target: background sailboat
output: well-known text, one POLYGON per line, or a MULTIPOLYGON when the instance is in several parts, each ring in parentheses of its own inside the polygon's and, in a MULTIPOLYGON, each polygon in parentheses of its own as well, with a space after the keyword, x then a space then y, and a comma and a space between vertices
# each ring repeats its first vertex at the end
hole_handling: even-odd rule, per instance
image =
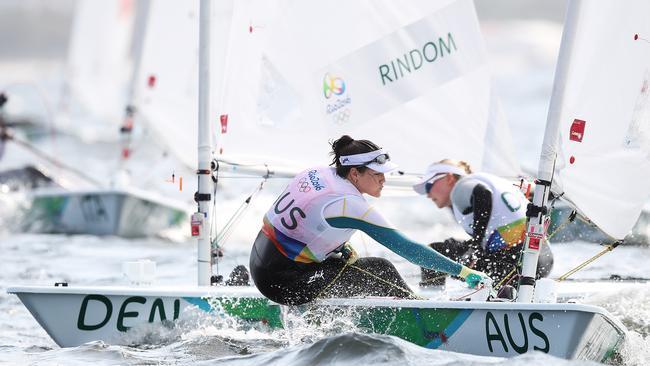
MULTIPOLYGON (((151 236, 171 227, 178 227, 187 216, 188 206, 180 200, 162 196, 161 188, 166 184, 136 186, 127 169, 132 148, 129 144, 134 115, 143 88, 137 84, 143 51, 143 41, 151 13, 147 2, 111 1, 97 3, 82 1, 78 3, 70 43, 65 90, 57 124, 59 128, 83 140, 96 143, 103 141, 114 147, 114 159, 102 169, 93 168, 87 175, 101 175, 107 178, 91 179, 91 187, 78 186, 71 190, 51 189, 34 192, 31 206, 25 217, 23 229, 28 231, 75 234, 116 235, 126 237, 151 236), (121 147, 118 137, 121 123, 124 140, 121 147)), ((160 178, 160 182, 174 174, 173 165, 160 178)), ((151 174, 134 172, 141 178, 151 174)), ((180 183, 174 182, 172 192, 180 183)), ((144 183, 150 179, 138 179, 144 183)))
POLYGON ((116 135, 117 130, 122 119, 124 107, 127 103, 127 92, 134 61, 131 56, 131 46, 133 41, 137 7, 135 1, 115 1, 111 0, 96 3, 84 1, 76 2, 74 21, 71 29, 66 70, 66 76, 56 121, 57 128, 79 136, 83 139, 94 141, 116 135))

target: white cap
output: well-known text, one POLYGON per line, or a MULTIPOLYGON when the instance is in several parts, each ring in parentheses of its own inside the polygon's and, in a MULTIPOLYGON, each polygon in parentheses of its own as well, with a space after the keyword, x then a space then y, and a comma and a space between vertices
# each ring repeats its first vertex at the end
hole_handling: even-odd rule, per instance
POLYGON ((381 149, 372 151, 358 154, 339 156, 339 162, 344 166, 365 166, 371 169, 380 173, 387 173, 392 171, 398 168, 398 165, 390 161, 389 157, 385 162, 381 163, 374 161, 373 160, 382 155, 388 155, 381 149))
POLYGON ((426 172, 419 182, 413 185, 413 189, 418 193, 423 195, 427 194, 425 186, 427 182, 431 180, 435 176, 444 173, 449 173, 458 175, 463 176, 467 174, 464 169, 454 165, 443 163, 433 163, 428 167, 426 172))

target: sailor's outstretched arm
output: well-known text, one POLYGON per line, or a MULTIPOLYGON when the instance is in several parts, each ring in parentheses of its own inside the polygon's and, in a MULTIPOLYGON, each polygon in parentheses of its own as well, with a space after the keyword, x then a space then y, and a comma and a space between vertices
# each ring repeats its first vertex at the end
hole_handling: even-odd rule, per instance
POLYGON ((378 242, 397 254, 403 257, 413 263, 422 267, 445 272, 454 275, 460 275, 464 266, 448 258, 427 246, 421 244, 411 240, 395 229, 380 225, 356 218, 339 216, 341 217, 331 217, 326 219, 329 225, 338 228, 358 229, 364 232, 378 242))
POLYGON ((343 229, 355 229, 363 231, 375 240, 402 257, 419 266, 445 272, 454 275, 465 277, 463 271, 466 267, 450 259, 427 246, 414 241, 408 238, 395 228, 378 212, 368 205, 365 200, 355 197, 349 197, 327 207, 324 212, 325 219, 330 226, 343 229))

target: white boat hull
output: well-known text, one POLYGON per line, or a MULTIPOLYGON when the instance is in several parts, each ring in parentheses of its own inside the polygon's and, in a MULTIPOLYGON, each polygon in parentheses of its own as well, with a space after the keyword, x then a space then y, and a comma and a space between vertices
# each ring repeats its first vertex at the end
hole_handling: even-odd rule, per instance
POLYGON ((45 233, 81 234, 100 235, 113 235, 123 237, 143 237, 156 235, 161 231, 181 224, 187 217, 187 210, 179 204, 164 201, 133 190, 104 190, 73 192, 58 190, 35 193, 33 198, 32 205, 25 217, 23 228, 27 231, 45 233))
POLYGON ((324 317, 338 311, 348 316, 360 331, 397 336, 424 347, 487 356, 512 357, 530 351, 541 351, 563 358, 603 361, 609 358, 624 339, 625 327, 601 308, 578 304, 535 304, 488 302, 405 300, 379 298, 327 299, 308 306, 296 307, 282 306, 268 301, 254 287, 210 287, 189 289, 153 288, 14 287, 7 291, 17 295, 49 335, 62 347, 76 346, 90 341, 101 340, 111 344, 129 344, 128 329, 149 323, 182 319, 198 309, 215 316, 237 318, 241 321, 266 324, 270 328, 285 327, 285 317, 289 312, 323 311, 324 317))

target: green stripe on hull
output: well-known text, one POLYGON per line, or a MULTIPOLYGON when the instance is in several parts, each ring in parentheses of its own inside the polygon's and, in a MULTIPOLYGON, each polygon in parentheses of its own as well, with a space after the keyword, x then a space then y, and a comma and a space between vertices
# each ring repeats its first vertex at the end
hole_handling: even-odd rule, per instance
POLYGON ((215 310, 222 310, 227 314, 248 321, 258 321, 268 325, 272 328, 283 328, 280 305, 272 304, 267 299, 261 298, 249 298, 245 297, 237 298, 208 298, 210 299, 184 297, 183 299, 192 304, 207 312, 211 312, 215 310))
POLYGON ((44 197, 37 197, 33 200, 32 205, 30 209, 29 214, 34 217, 29 217, 35 219, 50 218, 52 219, 60 217, 65 207, 68 202, 68 197, 62 196, 46 196, 44 197))
MULTIPOLYGON (((330 315, 338 308, 349 314, 345 309, 352 308, 358 330, 370 333, 392 335, 424 347, 435 349, 444 344, 462 325, 473 311, 469 309, 431 309, 376 307, 357 307, 331 306, 327 311, 330 315)), ((272 304, 269 300, 261 298, 213 298, 209 299, 188 297, 183 299, 207 312, 222 311, 226 314, 248 321, 259 321, 273 328, 284 328, 280 305, 272 304)), ((306 306, 298 311, 309 311, 310 307, 306 306)), ((318 322, 321 317, 315 316, 313 321, 318 322)))
POLYGON ((464 322, 473 311, 466 309, 428 309, 406 308, 377 308, 367 308, 360 310, 359 329, 374 333, 392 335, 427 348, 437 348, 447 341, 464 322))

